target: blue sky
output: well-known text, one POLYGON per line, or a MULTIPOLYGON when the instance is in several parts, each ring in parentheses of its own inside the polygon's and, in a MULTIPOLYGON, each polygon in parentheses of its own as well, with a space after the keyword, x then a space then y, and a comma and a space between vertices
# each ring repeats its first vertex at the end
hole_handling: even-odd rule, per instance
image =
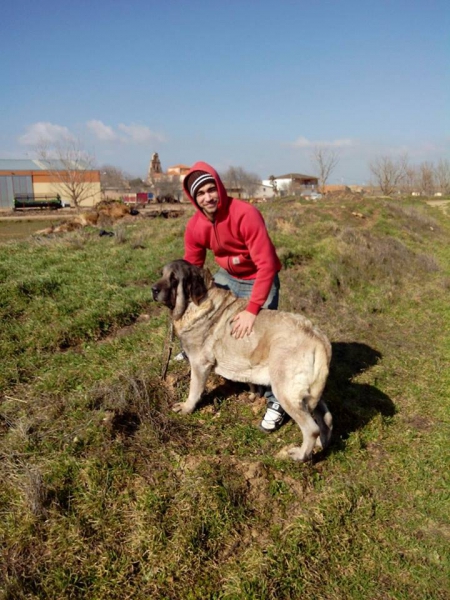
POLYGON ((369 183, 368 163, 377 156, 407 153, 412 163, 450 159, 450 3, 446 0, 289 0, 127 0, 34 1, 20 0, 4 3, 0 25, 0 158, 32 158, 37 139, 57 140, 74 136, 102 164, 113 164, 136 176, 145 177, 152 152, 159 152, 163 168, 205 160, 220 170, 236 165, 265 177, 291 172, 315 173, 311 157, 314 147, 327 147, 339 153, 340 161, 331 178, 332 183, 369 183))

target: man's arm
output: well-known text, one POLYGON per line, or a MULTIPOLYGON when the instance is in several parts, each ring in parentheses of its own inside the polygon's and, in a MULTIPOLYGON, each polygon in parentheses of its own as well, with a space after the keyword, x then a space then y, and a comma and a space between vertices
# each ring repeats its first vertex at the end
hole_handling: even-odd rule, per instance
POLYGON ((246 310, 252 314, 257 315, 269 296, 275 276, 281 268, 281 264, 269 235, 263 218, 260 212, 256 208, 251 207, 252 211, 248 210, 242 219, 240 225, 241 232, 250 254, 252 260, 256 266, 257 271, 251 295, 246 310))
POLYGON ((205 261, 206 255, 206 248, 199 242, 194 233, 195 227, 191 219, 188 223, 186 228, 184 241, 185 245, 184 260, 185 260, 199 267, 203 267, 205 261))

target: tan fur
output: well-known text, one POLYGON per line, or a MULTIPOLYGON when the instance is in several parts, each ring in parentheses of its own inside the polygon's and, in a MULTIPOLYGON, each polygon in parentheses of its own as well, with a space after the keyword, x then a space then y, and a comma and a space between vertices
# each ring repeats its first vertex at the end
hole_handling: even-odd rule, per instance
POLYGON ((165 303, 173 312, 174 328, 190 361, 191 369, 191 379, 189 396, 185 402, 177 403, 172 409, 186 415, 193 411, 205 388, 207 378, 212 369, 227 379, 272 387, 273 392, 281 405, 302 430, 303 440, 301 447, 290 448, 288 455, 296 460, 304 461, 310 458, 315 445, 327 446, 330 440, 332 427, 332 417, 321 397, 328 375, 331 356, 331 346, 326 336, 307 319, 300 315, 278 311, 262 310, 257 316, 252 333, 242 339, 235 339, 231 334, 231 318, 246 307, 247 299, 237 299, 232 293, 214 286, 209 274, 183 261, 175 261, 164 267, 163 276, 152 288, 155 300, 165 303), (197 292, 196 302, 187 291, 194 288, 197 292), (198 301, 198 288, 203 290, 203 297, 198 301))

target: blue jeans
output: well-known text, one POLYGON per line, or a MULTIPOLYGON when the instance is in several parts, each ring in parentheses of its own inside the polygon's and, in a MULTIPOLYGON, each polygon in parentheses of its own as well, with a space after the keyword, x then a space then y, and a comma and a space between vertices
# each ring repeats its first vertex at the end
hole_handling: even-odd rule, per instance
MULTIPOLYGON (((251 294, 254 283, 254 280, 246 280, 234 278, 225 270, 220 268, 214 276, 214 281, 218 287, 232 291, 238 298, 249 298, 251 294)), ((280 284, 278 274, 276 274, 268 297, 263 307, 272 310, 278 309, 280 284)), ((264 394, 267 401, 277 402, 271 388, 267 388, 264 394)))
MULTIPOLYGON (((214 281, 218 287, 232 291, 238 298, 250 298, 254 283, 254 280, 244 280, 233 277, 224 269, 220 268, 214 276, 214 281)), ((274 310, 278 309, 280 284, 278 274, 276 274, 268 297, 263 307, 269 309, 274 310)))

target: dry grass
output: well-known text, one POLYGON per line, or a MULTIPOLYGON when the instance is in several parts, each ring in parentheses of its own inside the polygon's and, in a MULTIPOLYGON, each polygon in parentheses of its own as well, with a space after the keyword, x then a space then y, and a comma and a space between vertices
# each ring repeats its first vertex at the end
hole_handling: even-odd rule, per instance
POLYGON ((164 309, 150 303, 150 286, 164 262, 182 255, 182 233, 186 219, 143 220, 125 225, 122 238, 98 238, 98 231, 69 234, 67 238, 10 245, 2 255, 0 307, 4 321, 0 342, 3 353, 0 416, 0 541, 1 547, 0 588, 5 599, 57 598, 210 599, 281 600, 307 596, 329 600, 345 598, 446 599, 448 583, 447 437, 448 407, 443 400, 450 394, 448 337, 449 225, 444 214, 438 223, 427 208, 351 198, 311 206, 288 199, 262 208, 283 261, 281 302, 284 309, 303 312, 329 334, 334 358, 325 395, 335 420, 332 447, 305 466, 274 458, 281 448, 299 440, 296 424, 288 423, 274 436, 265 436, 256 429, 264 407, 258 399, 250 400, 244 388, 213 376, 199 410, 186 418, 172 413, 169 407, 186 396, 189 380, 188 364, 171 363, 167 382, 160 379, 168 320, 164 309))

